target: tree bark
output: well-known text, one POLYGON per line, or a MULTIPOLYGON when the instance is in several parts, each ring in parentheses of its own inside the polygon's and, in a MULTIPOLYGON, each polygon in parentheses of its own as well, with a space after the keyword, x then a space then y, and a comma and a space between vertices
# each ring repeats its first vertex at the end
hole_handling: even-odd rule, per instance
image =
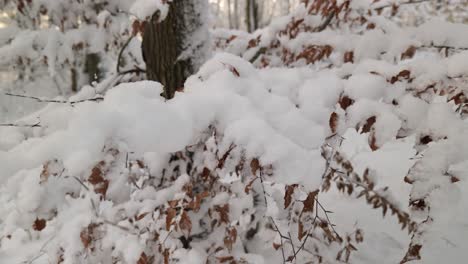
POLYGON ((196 56, 201 56, 202 43, 198 43, 196 47, 191 38, 194 33, 199 34, 199 30, 203 25, 203 19, 198 10, 202 7, 196 6, 203 0, 175 0, 170 3, 169 11, 166 18, 161 21, 159 10, 155 13, 145 27, 142 44, 143 57, 146 63, 147 79, 160 82, 164 87, 164 91, 162 95, 167 99, 173 98, 177 90, 182 89, 186 79, 197 70, 196 56))
POLYGON ((246 24, 247 30, 248 32, 252 32, 258 29, 259 20, 258 13, 258 4, 256 0, 246 0, 246 24))

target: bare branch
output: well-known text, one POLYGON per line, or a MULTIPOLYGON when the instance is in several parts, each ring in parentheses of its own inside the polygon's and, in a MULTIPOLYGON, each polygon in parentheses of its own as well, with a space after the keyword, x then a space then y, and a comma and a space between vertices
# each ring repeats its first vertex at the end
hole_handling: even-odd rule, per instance
POLYGON ((135 36, 131 35, 126 42, 125 42, 120 51, 117 59, 116 71, 119 75, 121 73, 120 70, 120 64, 122 56, 124 51, 127 47, 133 38, 135 36))
POLYGON ((92 98, 84 99, 73 101, 66 100, 46 99, 38 97, 32 96, 15 94, 9 93, 5 93, 5 95, 10 96, 23 98, 35 100, 38 102, 45 103, 53 103, 74 104, 90 101, 99 102, 97 101, 101 101, 105 98, 100 96, 92 98))
POLYGON ((383 9, 395 6, 395 5, 398 6, 413 4, 417 4, 425 2, 429 2, 431 0, 411 0, 407 2, 405 2, 394 4, 390 4, 384 5, 374 8, 374 10, 379 11, 383 9))
POLYGON ((313 31, 315 32, 320 32, 326 29, 327 27, 331 22, 336 13, 336 12, 335 8, 334 10, 330 12, 330 13, 327 17, 325 21, 318 27, 313 31))

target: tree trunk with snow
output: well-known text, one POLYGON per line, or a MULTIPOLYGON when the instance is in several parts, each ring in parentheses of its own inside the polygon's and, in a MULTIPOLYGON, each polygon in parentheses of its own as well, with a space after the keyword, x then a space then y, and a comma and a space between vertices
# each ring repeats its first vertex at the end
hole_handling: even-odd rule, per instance
POLYGON ((167 16, 161 20, 159 11, 155 13, 145 27, 142 44, 142 50, 144 59, 146 63, 146 68, 147 78, 151 80, 160 82, 164 87, 164 91, 162 95, 167 99, 173 98, 176 91, 182 89, 186 79, 197 70, 199 66, 206 56, 208 48, 208 31, 206 27, 204 12, 208 9, 208 3, 204 0, 175 0, 171 2, 167 16))

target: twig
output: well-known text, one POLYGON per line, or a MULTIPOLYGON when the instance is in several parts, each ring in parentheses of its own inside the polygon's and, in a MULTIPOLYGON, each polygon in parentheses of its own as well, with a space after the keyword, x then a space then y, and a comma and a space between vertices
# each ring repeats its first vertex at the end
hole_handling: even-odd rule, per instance
POLYGON ((47 245, 55 238, 55 234, 54 236, 50 237, 41 247, 39 251, 39 254, 28 261, 24 261, 21 263, 26 263, 31 264, 46 253, 44 250, 47 245))
POLYGON ((320 32, 326 29, 327 27, 331 22, 336 13, 336 12, 335 8, 334 10, 330 12, 330 13, 327 17, 325 21, 317 28, 313 31, 316 32, 320 32))
POLYGON ((285 252, 284 254, 283 234, 282 236, 281 232, 275 222, 273 218, 271 216, 270 219, 275 227, 276 231, 275 229, 274 231, 279 233, 280 237, 281 248, 283 260, 283 264, 286 263, 285 252))
POLYGON ((398 3, 394 4, 389 4, 374 8, 374 10, 378 11, 383 9, 385 8, 392 7, 396 5, 397 6, 413 4, 416 4, 431 1, 429 0, 411 0, 407 2, 398 3))
POLYGON ((77 181, 88 191, 89 191, 89 189, 80 179, 75 176, 72 177, 77 181))
POLYGON ((32 128, 37 127, 41 127, 40 122, 40 120, 38 123, 34 124, 16 124, 12 123, 0 124, 0 127, 27 127, 32 128))
POLYGON ((315 199, 316 202, 320 207, 323 211, 327 220, 328 223, 332 229, 334 233, 338 236, 340 235, 337 232, 334 228, 335 225, 332 223, 328 215, 328 213, 333 213, 330 211, 326 210, 323 206, 318 200, 319 199, 315 199))
POLYGON ((267 48, 265 47, 261 47, 254 55, 249 61, 250 63, 254 63, 258 58, 261 55, 265 54, 267 50, 267 48))
POLYGON ((429 48, 444 49, 461 50, 468 50, 468 47, 456 47, 444 45, 436 45, 432 44, 430 45, 426 45, 420 46, 424 48, 429 48))
POLYGON ((63 100, 49 99, 45 99, 33 96, 24 95, 8 93, 5 93, 5 95, 10 96, 23 98, 35 100, 38 102, 47 103, 53 103, 74 104, 90 101, 101 101, 105 98, 101 97, 98 97, 73 101, 63 100))
POLYGON ((127 70, 120 72, 117 73, 120 75, 122 75, 134 73, 146 73, 146 70, 139 68, 135 66, 135 67, 136 68, 127 70))
POLYGON ((120 64, 122 56, 124 51, 127 47, 133 38, 135 36, 131 35, 126 42, 125 42, 120 51, 117 59, 116 71, 119 75, 121 73, 120 70, 120 64))
POLYGON ((5 95, 10 96, 24 98, 31 99, 35 100, 39 102, 56 103, 68 103, 67 101, 63 100, 47 99, 43 99, 38 97, 32 96, 22 95, 9 93, 5 93, 5 95))

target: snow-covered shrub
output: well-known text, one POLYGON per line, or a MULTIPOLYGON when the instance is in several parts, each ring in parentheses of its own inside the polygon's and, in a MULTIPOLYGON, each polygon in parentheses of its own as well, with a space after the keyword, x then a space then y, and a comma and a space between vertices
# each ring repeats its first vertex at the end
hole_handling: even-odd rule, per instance
POLYGON ((366 1, 305 1, 293 14, 278 19, 270 26, 251 34, 218 31, 226 38, 217 46, 236 55, 221 53, 205 63, 198 73, 187 80, 184 90, 167 102, 160 97, 161 85, 151 82, 120 83, 94 101, 95 90, 87 86, 67 102, 57 102, 18 121, 17 126, 0 129, 0 148, 0 260, 6 263, 26 262, 41 263, 327 263, 461 263, 467 258, 466 225, 468 152, 467 139, 468 88, 467 39, 468 26, 437 21, 429 21, 417 27, 402 27, 393 21, 391 12, 386 16, 379 15, 384 0, 371 5, 366 1))

